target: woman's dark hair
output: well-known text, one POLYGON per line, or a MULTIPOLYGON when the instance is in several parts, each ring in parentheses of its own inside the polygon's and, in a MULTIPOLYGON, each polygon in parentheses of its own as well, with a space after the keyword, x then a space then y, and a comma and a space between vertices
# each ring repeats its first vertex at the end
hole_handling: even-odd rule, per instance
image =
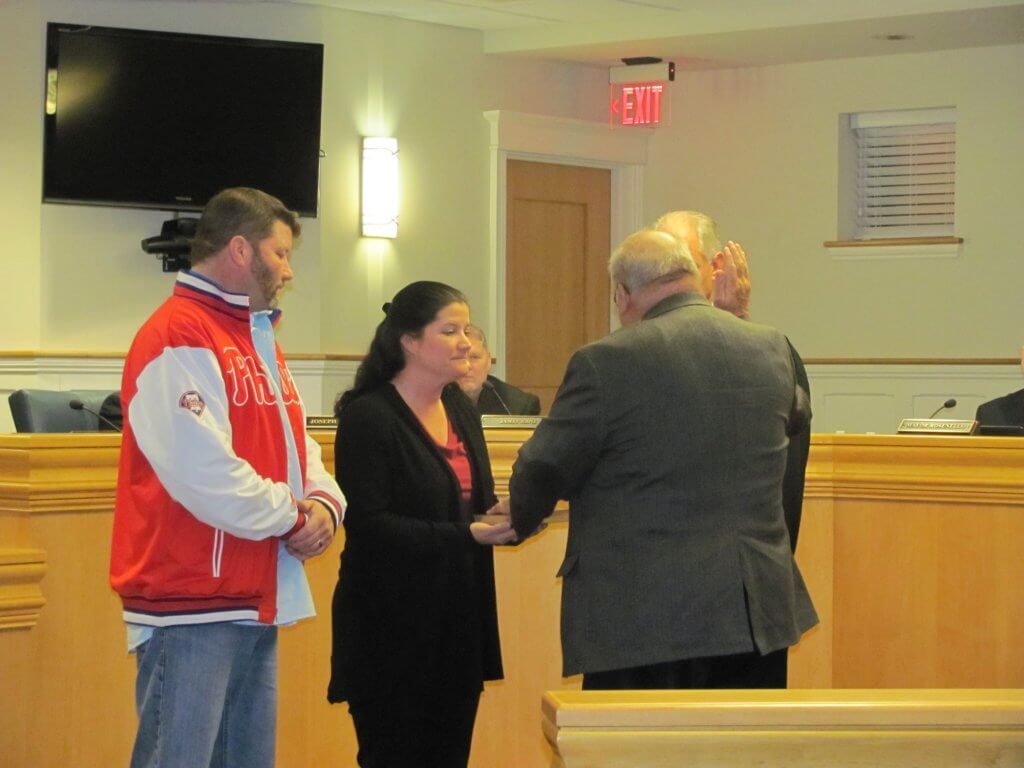
POLYGON ((348 404, 363 394, 389 381, 404 368, 405 360, 401 337, 407 334, 418 338, 427 325, 434 321, 439 311, 453 302, 469 304, 464 294, 451 286, 439 282, 419 281, 410 284, 399 291, 390 302, 382 306, 386 316, 377 327, 368 352, 356 373, 353 388, 343 393, 335 404, 335 414, 339 415, 348 404))

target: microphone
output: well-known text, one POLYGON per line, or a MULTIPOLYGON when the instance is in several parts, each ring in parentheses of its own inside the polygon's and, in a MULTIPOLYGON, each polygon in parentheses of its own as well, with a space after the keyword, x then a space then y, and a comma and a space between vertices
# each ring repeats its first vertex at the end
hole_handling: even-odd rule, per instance
POLYGON ((485 379, 482 385, 485 388, 489 389, 495 396, 507 415, 512 415, 510 409, 498 392, 491 381, 487 379, 485 379))
POLYGON ((936 414, 943 410, 955 407, 957 404, 957 400, 954 398, 949 398, 927 418, 934 418, 936 414))
POLYGON ((83 410, 95 416, 101 421, 117 432, 121 434, 122 430, 110 420, 96 411, 86 406, 82 400, 75 398, 70 400, 68 404, 71 409, 76 410, 83 410))

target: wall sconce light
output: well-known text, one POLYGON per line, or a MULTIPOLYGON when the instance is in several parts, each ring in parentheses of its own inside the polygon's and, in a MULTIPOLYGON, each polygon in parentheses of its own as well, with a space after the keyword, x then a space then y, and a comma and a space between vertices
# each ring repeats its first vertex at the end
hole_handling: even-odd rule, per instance
POLYGON ((364 137, 362 148, 362 236, 367 237, 396 238, 398 231, 399 199, 398 182, 398 143, 396 138, 372 137, 364 137))

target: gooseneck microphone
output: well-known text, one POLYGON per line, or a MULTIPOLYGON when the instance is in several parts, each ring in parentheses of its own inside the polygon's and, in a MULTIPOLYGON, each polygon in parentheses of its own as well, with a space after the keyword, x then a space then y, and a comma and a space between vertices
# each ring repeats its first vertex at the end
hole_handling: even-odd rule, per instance
POLYGON ((938 408, 928 417, 933 419, 939 412, 943 410, 952 408, 957 405, 957 400, 954 398, 949 398, 938 408))
POLYGON ((82 400, 75 398, 70 400, 68 404, 71 409, 76 410, 83 410, 95 416, 101 421, 110 427, 116 432, 121 433, 122 429, 120 428, 110 420, 96 411, 86 406, 82 400))
POLYGON ((490 380, 485 379, 482 385, 485 388, 491 391, 497 399, 500 404, 504 409, 507 415, 512 415, 510 409, 498 392, 490 380))

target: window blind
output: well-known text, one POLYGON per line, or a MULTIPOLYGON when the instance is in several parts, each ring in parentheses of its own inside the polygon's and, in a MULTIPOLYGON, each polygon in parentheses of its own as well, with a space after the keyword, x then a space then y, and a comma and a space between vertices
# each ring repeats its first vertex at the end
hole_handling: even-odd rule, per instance
POLYGON ((950 108, 879 113, 861 113, 850 116, 857 149, 857 239, 940 236, 954 234, 955 198, 956 133, 955 110, 950 108))

